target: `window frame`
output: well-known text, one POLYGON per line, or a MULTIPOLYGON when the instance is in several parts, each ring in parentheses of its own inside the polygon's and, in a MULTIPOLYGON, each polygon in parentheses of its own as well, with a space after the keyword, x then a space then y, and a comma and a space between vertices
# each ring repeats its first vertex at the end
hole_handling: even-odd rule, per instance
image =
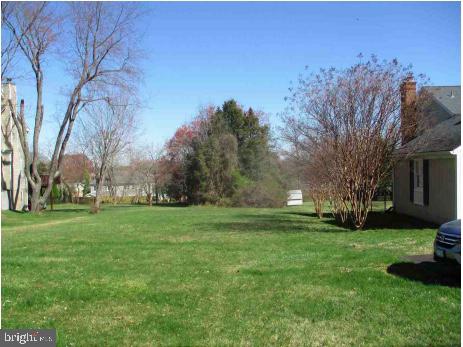
POLYGON ((414 159, 413 162, 414 170, 413 174, 414 178, 414 193, 413 202, 415 205, 424 206, 424 190, 423 159, 414 159))

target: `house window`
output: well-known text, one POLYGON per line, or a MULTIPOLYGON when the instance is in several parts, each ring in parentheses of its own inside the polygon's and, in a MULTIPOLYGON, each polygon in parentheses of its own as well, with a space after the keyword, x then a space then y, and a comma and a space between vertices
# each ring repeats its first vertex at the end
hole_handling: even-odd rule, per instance
POLYGON ((423 160, 421 159, 415 159, 414 162, 414 204, 421 205, 423 205, 423 160))

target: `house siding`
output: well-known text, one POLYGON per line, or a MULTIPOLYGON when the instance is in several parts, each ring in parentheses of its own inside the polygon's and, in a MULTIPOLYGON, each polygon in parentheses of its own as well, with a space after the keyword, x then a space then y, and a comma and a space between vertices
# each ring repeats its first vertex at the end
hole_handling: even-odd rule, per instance
MULTIPOLYGON (((143 197, 147 195, 145 190, 143 189, 143 185, 133 184, 127 184, 123 185, 115 185, 112 187, 115 197, 132 197, 139 196, 143 197)), ((110 188, 105 184, 102 189, 102 196, 110 196, 110 188)), ((90 190, 91 188, 91 194, 96 194, 96 185, 91 185, 90 190)))
POLYGON ((399 161, 394 168, 394 207, 396 212, 416 217, 420 219, 440 224, 455 219, 457 215, 456 176, 456 158, 451 158, 433 159, 424 157, 423 159, 429 159, 429 204, 424 206, 417 205, 410 201, 410 196, 409 161, 399 161))
MULTIPOLYGON (((2 186, 1 191, 1 206, 2 210, 10 209, 19 211, 28 205, 28 182, 24 171, 25 165, 25 157, 20 143, 18 130, 14 124, 9 107, 2 107, 1 119, 2 141, 1 146, 2 150, 1 175, 2 186), (11 150, 11 154, 7 154, 4 150, 11 150)), ((8 98, 12 100, 13 107, 16 107, 16 86, 11 83, 4 83, 2 86, 2 105, 6 105, 8 98)))

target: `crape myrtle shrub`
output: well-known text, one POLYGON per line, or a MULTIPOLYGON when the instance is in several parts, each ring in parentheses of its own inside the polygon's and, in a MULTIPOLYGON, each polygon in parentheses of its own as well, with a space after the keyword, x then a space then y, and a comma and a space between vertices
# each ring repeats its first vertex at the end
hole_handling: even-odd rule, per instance
MULTIPOLYGON (((380 61, 374 56, 365 62, 360 56, 360 62, 345 69, 322 69, 317 73, 306 76, 301 76, 296 86, 290 89, 292 93, 288 99, 290 107, 284 117, 283 138, 292 146, 293 157, 301 158, 299 166, 307 168, 303 176, 304 181, 308 184, 320 218, 325 201, 329 203, 331 211, 338 222, 360 230, 366 223, 372 200, 379 186, 390 173, 396 158, 394 152, 400 144, 401 134, 413 133, 423 126, 424 112, 429 100, 427 93, 421 90, 416 100, 406 105, 401 109, 401 86, 404 81, 413 79, 411 67, 402 65, 396 60, 380 61), (401 111, 408 121, 401 124, 401 111)), ((426 81, 425 76, 418 76, 422 82, 426 81)))
POLYGON ((225 206, 249 206, 270 207, 283 206, 285 199, 285 189, 277 162, 277 156, 272 150, 270 144, 269 127, 261 122, 261 114, 250 108, 246 111, 233 100, 228 100, 220 107, 211 107, 203 108, 192 122, 179 128, 173 137, 167 142, 164 161, 169 175, 167 186, 167 194, 176 200, 193 204, 211 204, 225 206))

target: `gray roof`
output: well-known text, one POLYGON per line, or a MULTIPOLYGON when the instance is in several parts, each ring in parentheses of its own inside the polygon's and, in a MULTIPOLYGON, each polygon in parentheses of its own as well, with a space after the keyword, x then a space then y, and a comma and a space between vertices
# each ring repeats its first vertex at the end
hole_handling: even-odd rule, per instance
POLYGON ((461 114, 461 86, 426 86, 422 88, 429 92, 430 92, 434 99, 447 111, 452 115, 457 115, 461 114))
POLYGON ((112 172, 112 176, 113 184, 116 185, 132 185, 137 184, 137 179, 133 168, 129 166, 118 166, 113 168, 112 172))
POLYGON ((421 135, 410 141, 405 145, 400 148, 397 152, 399 154, 422 153, 452 151, 461 145, 461 117, 459 114, 439 123, 433 127, 424 131, 421 135))
MULTIPOLYGON (((112 172, 107 175, 112 174, 112 184, 118 186, 131 185, 135 185, 137 184, 137 180, 135 175, 134 174, 134 170, 129 166, 118 166, 114 168, 113 168, 112 172)), ((91 185, 96 185, 96 181, 92 179, 91 185)), ((106 178, 105 183, 106 185, 108 182, 108 178, 106 178)))
POLYGON ((405 154, 422 153, 451 151, 460 146, 461 142, 461 86, 426 86, 422 88, 432 96, 431 102, 425 109, 425 118, 423 122, 424 131, 418 131, 418 136, 397 150, 397 154, 405 154))

